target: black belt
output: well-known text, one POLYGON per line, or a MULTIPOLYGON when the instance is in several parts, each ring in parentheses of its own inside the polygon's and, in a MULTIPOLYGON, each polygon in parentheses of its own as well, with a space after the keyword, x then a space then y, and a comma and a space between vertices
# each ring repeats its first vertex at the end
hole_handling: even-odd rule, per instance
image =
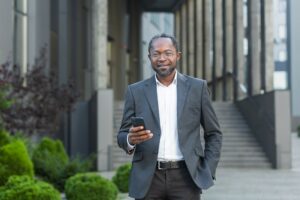
POLYGON ((182 161, 157 161, 157 169, 159 170, 174 169, 186 167, 185 161, 181 160, 182 161))

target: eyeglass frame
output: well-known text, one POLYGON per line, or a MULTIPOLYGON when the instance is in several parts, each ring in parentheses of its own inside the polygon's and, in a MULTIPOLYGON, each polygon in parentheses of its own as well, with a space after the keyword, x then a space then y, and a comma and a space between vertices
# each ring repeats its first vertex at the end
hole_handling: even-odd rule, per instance
POLYGON ((163 54, 164 58, 172 58, 176 53, 172 51, 168 50, 166 51, 165 51, 161 53, 158 52, 150 53, 150 57, 155 60, 156 60, 162 56, 163 54))

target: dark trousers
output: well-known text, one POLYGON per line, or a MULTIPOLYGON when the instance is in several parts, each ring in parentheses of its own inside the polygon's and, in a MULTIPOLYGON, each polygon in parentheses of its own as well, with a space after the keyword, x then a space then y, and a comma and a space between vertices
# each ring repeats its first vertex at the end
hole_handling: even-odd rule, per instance
POLYGON ((138 200, 200 200, 201 189, 198 188, 193 181, 186 167, 174 169, 160 170, 156 169, 150 188, 145 198, 141 199, 135 199, 138 200))

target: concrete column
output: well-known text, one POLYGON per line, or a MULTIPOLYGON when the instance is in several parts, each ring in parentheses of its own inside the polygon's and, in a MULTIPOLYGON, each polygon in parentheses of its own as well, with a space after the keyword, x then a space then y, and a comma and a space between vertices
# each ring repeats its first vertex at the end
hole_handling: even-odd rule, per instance
POLYGON ((291 106, 292 110, 293 122, 293 131, 296 131, 298 126, 300 125, 300 106, 299 102, 300 96, 299 77, 300 71, 300 58, 299 54, 300 50, 300 36, 299 38, 300 32, 300 25, 299 21, 300 15, 299 9, 300 11, 300 1, 298 0, 290 0, 289 11, 288 13, 289 15, 290 26, 288 30, 290 31, 289 48, 290 67, 291 87, 291 95, 292 101, 291 99, 292 104, 291 106))
POLYGON ((274 112, 275 120, 275 133, 276 155, 276 168, 279 169, 290 169, 292 165, 291 162, 291 133, 290 135, 291 129, 291 123, 290 100, 290 95, 289 91, 276 91, 274 96, 275 100, 275 114, 274 112))
POLYGON ((203 31, 204 33, 203 26, 203 0, 195 0, 195 6, 194 4, 195 14, 195 44, 196 42, 195 51, 195 76, 199 78, 203 78, 203 66, 204 68, 203 61, 203 56, 204 50, 203 52, 204 47, 203 42, 203 31))
POLYGON ((195 55, 194 50, 195 41, 194 36, 194 27, 195 29, 194 22, 194 5, 194 0, 189 0, 187 1, 188 11, 188 17, 187 15, 188 21, 188 39, 187 37, 188 43, 188 53, 187 51, 188 57, 188 71, 189 75, 194 76, 195 76, 195 66, 194 59, 195 55))
POLYGON ((91 50, 92 58, 93 84, 93 88, 96 93, 97 98, 96 115, 96 129, 95 131, 97 139, 96 145, 97 155, 97 170, 108 170, 110 164, 110 159, 109 155, 112 155, 108 151, 113 141, 113 97, 113 92, 111 89, 107 89, 109 72, 107 64, 107 52, 108 18, 108 0, 92 0, 91 5, 91 50))
POLYGON ((103 88, 107 88, 109 73, 107 65, 107 22, 108 24, 107 16, 107 12, 108 8, 107 4, 107 0, 92 0, 91 5, 91 46, 93 79, 93 89, 96 90, 103 88))
POLYGON ((203 52, 203 78, 207 80, 207 81, 211 81, 212 79, 212 73, 211 54, 211 49, 212 31, 211 33, 212 27, 212 19, 211 14, 212 4, 211 0, 203 0, 203 23, 204 21, 203 28, 203 43, 204 47, 203 52))
POLYGON ((130 42, 129 47, 130 45, 130 49, 129 64, 130 62, 129 71, 128 82, 131 83, 138 81, 142 78, 140 77, 139 77, 141 73, 141 69, 140 62, 141 64, 140 56, 140 52, 139 50, 141 38, 141 1, 139 0, 130 0, 132 1, 128 1, 130 9, 130 29, 129 34, 130 32, 129 39, 130 42))
POLYGON ((265 44, 262 45, 265 45, 265 71, 266 91, 270 91, 273 90, 273 82, 274 66, 273 47, 274 46, 273 39, 273 1, 271 0, 264 0, 265 6, 264 4, 265 20, 264 28, 265 30, 265 44))
MULTIPOLYGON (((178 42, 180 41, 180 12, 178 9, 175 13, 175 36, 178 42)), ((179 48, 181 47, 179 44, 179 48)))
POLYGON ((213 61, 214 65, 213 65, 215 72, 213 75, 213 82, 215 82, 215 88, 214 86, 215 91, 213 91, 213 96, 215 100, 221 100, 222 98, 222 91, 223 91, 222 87, 222 83, 221 81, 217 81, 217 77, 218 78, 222 77, 223 59, 222 50, 223 45, 222 44, 223 40, 222 19, 222 1, 220 0, 214 0, 214 4, 213 9, 214 9, 213 16, 214 23, 213 32, 214 30, 213 39, 214 44, 213 61))
MULTIPOLYGON (((8 5, 3 5, 3 1, 1 6, 5 6, 5 7, 2 8, 12 12, 9 14, 13 14, 15 15, 11 15, 12 19, 13 32, 11 33, 12 38, 11 42, 13 42, 13 63, 20 66, 20 72, 22 76, 27 72, 28 64, 28 37, 29 29, 28 31, 29 25, 29 2, 26 0, 22 0, 24 1, 13 1, 10 8, 6 7, 8 5)), ((32 5, 35 2, 31 2, 32 5)), ((6 21, 6 18, 2 19, 6 21)), ((7 30, 5 27, 3 30, 7 30)), ((5 24, 4 22, 3 27, 5 24)))
MULTIPOLYGON (((28 0, 28 64, 29 68, 35 64, 36 59, 40 55, 42 48, 47 47, 46 54, 46 59, 49 60, 50 48, 50 1, 48 0, 28 0)), ((46 64, 46 68, 48 69, 49 65, 48 61, 46 64)))
POLYGON ((227 62, 223 64, 225 68, 226 65, 226 70, 225 74, 222 75, 226 77, 226 93, 225 100, 232 100, 233 98, 233 79, 234 78, 226 76, 227 72, 233 72, 233 24, 233 0, 226 0, 225 3, 225 11, 226 9, 225 15, 226 13, 225 20, 225 28, 226 36, 227 37, 222 40, 227 42, 225 42, 226 46, 222 49, 226 49, 225 50, 224 54, 226 59, 223 60, 227 62))
POLYGON ((69 57, 68 48, 69 44, 68 35, 68 12, 69 14, 68 5, 68 0, 60 0, 59 3, 59 17, 58 24, 59 22, 58 35, 58 53, 58 61, 59 67, 58 72, 59 80, 59 84, 65 84, 67 83, 69 70, 68 69, 70 61, 69 57))
POLYGON ((187 68, 188 58, 188 53, 187 36, 187 11, 187 5, 185 4, 183 4, 181 8, 181 30, 181 40, 182 60, 181 72, 185 74, 189 73, 188 72, 187 68))
POLYGON ((242 88, 245 88, 246 83, 245 78, 245 74, 244 53, 244 34, 245 34, 243 22, 243 1, 234 1, 234 14, 233 18, 234 22, 234 31, 233 52, 233 72, 235 81, 234 86, 234 99, 237 100, 245 97, 246 96, 245 91, 242 90, 242 88))
POLYGON ((248 59, 249 67, 248 65, 250 71, 248 71, 248 72, 250 76, 248 80, 248 87, 248 94, 251 95, 259 94, 260 93, 261 85, 261 81, 260 74, 261 76, 260 63, 260 34, 259 36, 260 30, 260 25, 259 20, 260 16, 259 7, 259 0, 250 0, 252 1, 248 1, 248 13, 249 21, 248 19, 249 25, 248 23, 249 29, 249 41, 248 39, 249 55, 248 59))
POLYGON ((114 127, 113 121, 114 99, 113 95, 113 91, 110 89, 100 89, 97 93, 97 122, 96 120, 97 126, 97 168, 99 171, 103 171, 111 170, 110 168, 111 158, 112 160, 111 156, 110 158, 111 152, 108 151, 110 150, 113 143, 113 125, 114 127))
POLYGON ((110 43, 111 45, 110 56, 107 56, 111 58, 110 66, 110 70, 112 77, 112 88, 114 88, 114 98, 122 101, 124 97, 124 93, 126 89, 126 85, 127 85, 125 80, 126 76, 125 59, 127 45, 126 30, 128 24, 126 16, 126 1, 112 0, 109 3, 109 11, 108 11, 110 30, 109 36, 114 39, 110 43))
MULTIPOLYGON (((180 25, 181 19, 180 20, 181 16, 180 10, 177 10, 175 13, 175 36, 179 45, 179 51, 181 51, 182 44, 181 43, 181 23, 180 25)), ((177 64, 178 70, 180 71, 182 60, 180 59, 178 63, 177 64)))

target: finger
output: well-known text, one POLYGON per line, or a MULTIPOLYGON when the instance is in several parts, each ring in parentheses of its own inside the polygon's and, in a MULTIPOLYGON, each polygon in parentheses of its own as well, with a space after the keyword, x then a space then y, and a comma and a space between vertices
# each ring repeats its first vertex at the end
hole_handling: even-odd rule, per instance
POLYGON ((132 132, 137 132, 142 130, 145 128, 143 126, 140 126, 136 127, 131 127, 129 131, 132 132))
POLYGON ((132 135, 131 139, 133 143, 140 143, 148 140, 152 138, 153 137, 153 133, 150 132, 150 131, 146 131, 148 132, 145 132, 145 134, 139 135, 134 135, 134 136, 132 135))
POLYGON ((141 130, 143 131, 131 132, 130 131, 130 136, 137 137, 149 134, 150 133, 152 132, 149 130, 141 130))

